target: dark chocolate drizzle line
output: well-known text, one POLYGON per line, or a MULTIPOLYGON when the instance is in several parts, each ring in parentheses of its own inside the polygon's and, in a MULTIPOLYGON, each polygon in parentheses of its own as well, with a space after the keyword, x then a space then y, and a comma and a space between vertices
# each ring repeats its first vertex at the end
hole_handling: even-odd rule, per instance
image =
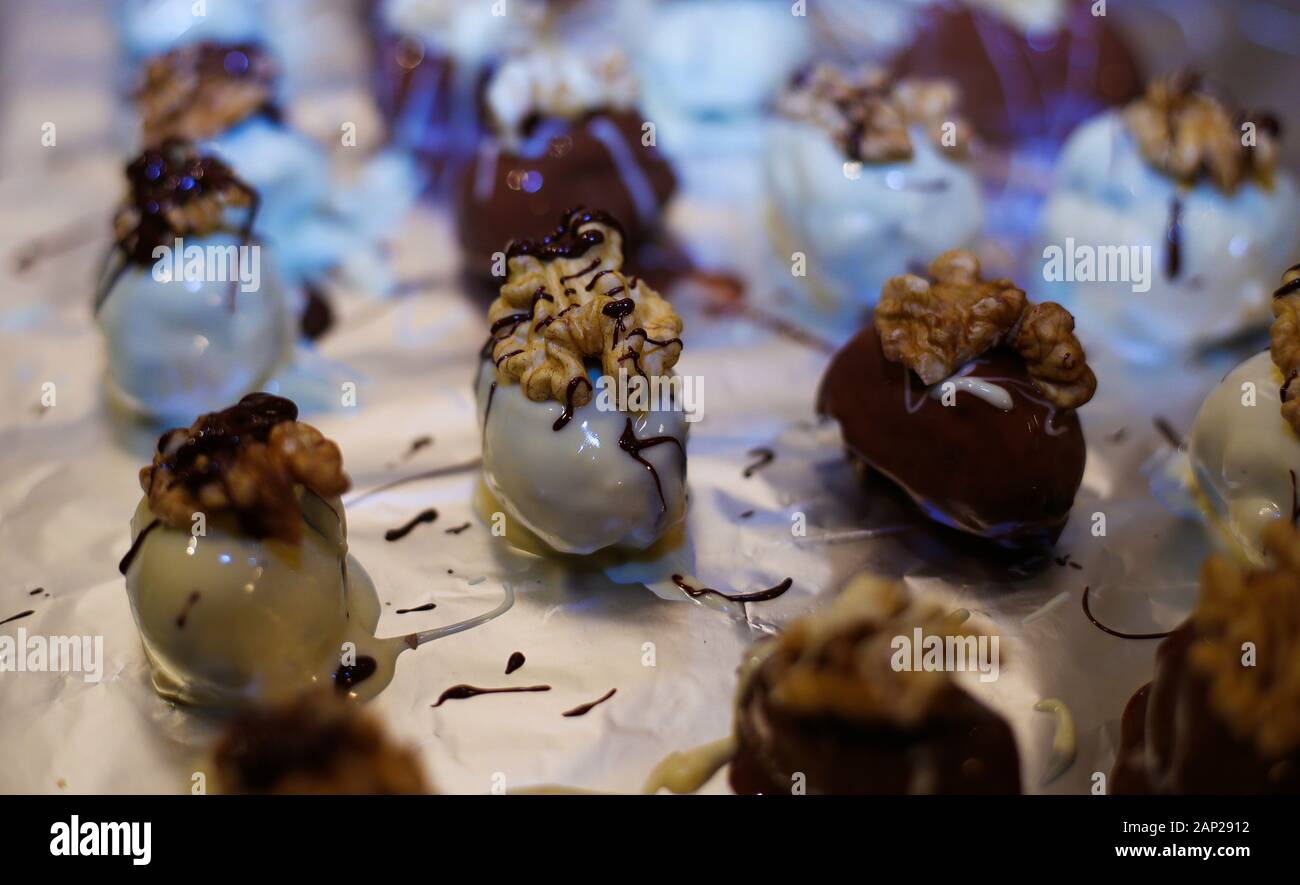
POLYGON ((467 699, 482 695, 500 693, 546 692, 552 690, 550 685, 540 685, 498 688, 485 688, 464 684, 458 684, 444 691, 436 703, 430 706, 435 708, 440 706, 448 700, 458 700, 467 699))
POLYGON ((176 618, 176 628, 183 629, 186 625, 188 617, 195 604, 200 600, 200 593, 197 591, 192 591, 189 595, 183 608, 176 618))
POLYGON ((509 675, 521 668, 524 664, 526 660, 525 655, 521 652, 515 651, 508 658, 504 674, 509 675))
POLYGON ((1279 390, 1279 395, 1280 401, 1284 403, 1288 401, 1290 383, 1291 384, 1300 372, 1293 368, 1287 375, 1285 380, 1279 390))
POLYGON ((601 313, 605 316, 615 319, 615 328, 612 341, 613 345, 617 345, 622 335, 626 333, 625 319, 635 311, 636 304, 630 297, 610 302, 603 307, 601 313))
POLYGON ((638 462, 645 466, 652 476, 661 502, 661 516, 667 512, 666 500, 659 475, 653 464, 640 455, 641 451, 647 448, 666 443, 672 443, 676 445, 681 453, 684 463, 686 458, 684 447, 678 438, 671 436, 659 436, 641 440, 636 437, 632 417, 626 419, 625 428, 619 440, 619 446, 638 462))
POLYGON ((29 596, 34 596, 39 595, 44 592, 44 587, 38 587, 29 592, 29 596))
POLYGON ((409 447, 403 458, 408 459, 424 448, 430 446, 433 442, 433 437, 425 435, 418 437, 411 442, 409 447))
POLYGON ((600 279, 604 276, 616 272, 612 269, 607 268, 600 271, 592 276, 583 289, 588 292, 592 291, 600 279))
POLYGON ((1156 429, 1171 447, 1175 449, 1181 448, 1182 440, 1180 436, 1168 420, 1160 416, 1153 417, 1153 423, 1156 429))
POLYGON ((557 432, 563 429, 572 419, 574 412, 574 398, 578 385, 584 383, 591 389, 591 381, 583 375, 570 380, 566 390, 566 401, 561 414, 553 424, 552 430, 557 432))
POLYGON ((775 454, 771 449, 764 447, 759 447, 750 450, 749 455, 758 460, 744 468, 741 475, 745 478, 750 478, 754 473, 774 460, 775 454))
POLYGON ((659 340, 650 337, 644 328, 638 327, 628 332, 626 337, 630 339, 635 336, 641 336, 645 343, 652 344, 661 347, 667 347, 676 344, 680 346, 683 343, 681 338, 677 337, 665 340, 659 340))
POLYGON ((570 718, 582 716, 586 714, 595 707, 599 705, 613 697, 617 690, 616 688, 612 688, 606 694, 595 700, 578 706, 566 711, 562 715, 565 717, 570 718))
POLYGON ((438 511, 432 507, 421 512, 407 522, 400 526, 386 531, 384 536, 386 541, 393 542, 400 540, 410 534, 419 524, 431 523, 438 518, 438 511))
POLYGON ((371 656, 359 656, 354 665, 342 665, 334 672, 332 677, 336 688, 339 692, 345 692, 374 674, 377 669, 377 661, 371 656))
POLYGON ((1171 202, 1169 209, 1166 258, 1165 266, 1166 278, 1172 280, 1177 278, 1181 272, 1182 252, 1182 212, 1183 208, 1180 197, 1175 196, 1171 202))
POLYGON ((517 349, 512 351, 511 351, 504 354, 495 360, 495 366, 499 369, 502 363, 506 360, 516 355, 524 353, 524 349, 517 349))
POLYGON ((531 322, 535 315, 538 302, 547 301, 554 303, 554 297, 545 291, 545 286, 539 286, 532 298, 529 309, 504 316, 493 323, 490 328, 489 336, 480 353, 481 358, 485 360, 491 359, 495 345, 507 339, 513 335, 518 326, 525 322, 531 322), (503 330, 507 330, 504 335, 499 333, 503 330))
POLYGON ((1089 606, 1089 599, 1090 587, 1086 585, 1082 597, 1082 609, 1089 621, 1099 629, 1108 634, 1119 638, 1135 640, 1144 640, 1159 639, 1169 636, 1173 631, 1167 631, 1148 633, 1127 633, 1110 628, 1099 621, 1092 613, 1089 606))
POLYGON ((10 623, 27 617, 34 614, 34 610, 26 610, 0 621, 0 625, 10 623))
POLYGON ((781 596, 791 588, 793 582, 791 578, 787 578, 775 586, 765 589, 748 593, 729 595, 712 588, 696 588, 686 582, 683 576, 675 573, 672 577, 673 583, 693 598, 708 594, 716 595, 728 601, 741 603, 767 601, 781 596))
POLYGON ((592 248, 604 242, 604 234, 598 230, 590 229, 580 232, 579 228, 590 223, 598 223, 616 230, 623 236, 622 226, 609 214, 599 210, 585 210, 580 206, 565 213, 557 229, 540 240, 517 240, 510 243, 506 251, 507 259, 526 255, 533 256, 544 262, 565 258, 574 258, 584 255, 592 248))
POLYGON ((401 614, 423 612, 430 611, 437 607, 435 602, 429 602, 419 606, 395 610, 395 614, 401 614))
MULTIPOLYGON (((248 212, 238 231, 241 247, 247 247, 252 238, 252 229, 260 208, 260 196, 250 185, 238 178, 226 164, 214 157, 200 155, 194 145, 182 139, 169 138, 156 147, 147 149, 126 168, 131 206, 138 215, 136 226, 113 243, 113 250, 121 259, 95 296, 94 310, 96 314, 129 264, 151 267, 155 261, 153 254, 155 247, 177 239, 181 233, 173 227, 168 217, 173 211, 181 210, 191 201, 225 189, 237 190, 245 195, 249 202, 248 212)), ((233 311, 238 284, 237 275, 232 275, 228 305, 233 311)))
POLYGON ((131 546, 119 563, 119 572, 125 576, 132 562, 138 553, 147 535, 160 524, 160 520, 155 519, 147 525, 134 540, 131 546))
POLYGON ((594 259, 590 265, 580 271, 560 277, 561 283, 584 276, 599 267, 601 262, 600 259, 594 259))
POLYGON ((472 524, 470 522, 466 522, 457 526, 446 528, 445 534, 458 535, 470 528, 472 524))
MULTIPOLYGON (((224 488, 229 479, 230 469, 244 447, 253 443, 265 443, 276 425, 296 420, 299 410, 291 400, 265 393, 253 393, 242 398, 235 406, 201 416, 193 428, 176 428, 161 434, 156 447, 159 457, 153 471, 165 471, 197 498, 202 488, 214 482, 224 488)), ((236 509, 241 530, 254 537, 265 537, 270 531, 263 521, 264 511, 255 507, 236 509)))
MULTIPOLYGON (((1300 277, 1285 283, 1273 293, 1273 299, 1279 299, 1300 291, 1300 277)), ((1290 268, 1287 272, 1293 272, 1297 268, 1290 268)))

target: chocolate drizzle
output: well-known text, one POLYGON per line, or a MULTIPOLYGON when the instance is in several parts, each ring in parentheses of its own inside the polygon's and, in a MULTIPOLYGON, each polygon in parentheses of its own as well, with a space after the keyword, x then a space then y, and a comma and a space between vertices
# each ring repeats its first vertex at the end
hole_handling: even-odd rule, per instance
POLYGON ((378 664, 372 656, 357 656, 355 664, 351 665, 341 665, 334 673, 332 677, 338 691, 344 692, 375 674, 378 664))
MULTIPOLYGON (((604 241, 604 234, 598 229, 578 230, 583 226, 594 222, 615 229, 623 236, 623 228, 610 214, 599 210, 585 210, 580 206, 566 212, 558 227, 540 240, 512 240, 506 251, 507 259, 522 256, 533 256, 544 262, 579 257, 604 241)), ((588 273, 593 267, 576 276, 588 273)))
POLYGON ((509 656, 505 670, 505 674, 509 675, 521 668, 527 660, 522 652, 516 651, 509 656))
POLYGON ((682 454, 683 464, 685 460, 685 451, 681 441, 673 436, 658 436, 642 440, 636 437, 632 417, 627 417, 625 428, 619 440, 619 446, 649 471, 653 478, 661 504, 661 515, 667 513, 667 504, 659 474, 653 464, 640 455, 644 449, 666 443, 674 443, 682 454))
POLYGON ((436 603, 430 602, 412 608, 396 609, 394 614, 399 614, 414 613, 430 611, 436 608, 436 603))
POLYGON ((458 700, 467 699, 482 695, 500 693, 515 693, 544 692, 552 690, 550 685, 539 685, 497 688, 485 688, 464 684, 458 684, 444 691, 440 696, 437 702, 430 706, 437 708, 449 700, 458 700))
POLYGON ((138 553, 147 535, 160 524, 160 520, 154 519, 137 535, 128 551, 121 560, 119 564, 119 570, 121 574, 125 575, 134 559, 138 553))
POLYGON ((1170 635, 1174 631, 1168 631, 1145 633, 1128 633, 1110 628, 1095 618, 1090 609, 1089 602, 1090 587, 1085 586, 1082 598, 1082 607, 1084 613, 1091 623, 1099 629, 1108 634, 1119 638, 1137 640, 1161 639, 1170 635))
POLYGON ((574 412, 574 397, 579 384, 586 384, 589 389, 591 388, 591 381, 584 376, 579 376, 570 380, 566 390, 566 400, 561 414, 552 425, 552 429, 557 432, 563 429, 572 419, 574 412))
POLYGON ((400 526, 386 531, 384 536, 386 541, 393 542, 400 540, 410 534, 419 524, 431 523, 438 518, 438 511, 433 508, 428 508, 413 517, 407 522, 400 526))
MULTIPOLYGON (((490 328, 490 334, 480 353, 482 360, 491 359, 493 350, 496 344, 510 337, 520 325, 526 322, 531 322, 535 315, 537 304, 542 301, 548 301, 554 303, 554 297, 545 291, 545 287, 539 286, 533 297, 528 311, 521 311, 504 316, 493 323, 490 328), (505 333, 501 334, 504 329, 505 333)), ((496 362, 497 367, 507 357, 514 355, 512 352, 496 362)))
POLYGON ((741 475, 745 478, 750 478, 754 473, 774 460, 775 454, 772 450, 764 447, 750 449, 749 455, 758 460, 744 468, 741 475))
POLYGON ((582 716, 591 711, 590 710, 613 697, 617 690, 616 688, 612 688, 605 694, 599 698, 591 702, 585 703, 566 711, 562 715, 565 717, 570 718, 582 716))
POLYGON ((472 527, 470 522, 466 522, 461 525, 450 527, 445 530, 445 534, 458 535, 472 527))
POLYGON ((7 618, 0 622, 0 625, 10 623, 27 617, 34 614, 34 610, 25 610, 7 618))
MULTIPOLYGON (((202 415, 193 428, 175 428, 164 433, 158 440, 154 471, 165 471, 189 490, 196 500, 201 499, 200 490, 211 483, 224 483, 242 447, 256 443, 266 443, 273 428, 281 423, 295 421, 298 415, 298 408, 291 400, 265 393, 253 393, 242 398, 237 405, 218 412, 202 415)), ((257 508, 238 510, 241 529, 255 537, 264 537, 269 533, 257 508)), ((122 568, 129 563, 129 555, 122 568)))
POLYGON ((1175 280, 1180 274, 1182 261, 1182 214, 1183 206, 1180 198, 1176 196, 1172 199, 1169 209, 1168 225, 1166 238, 1167 242, 1165 267, 1166 279, 1175 280))
POLYGON ((188 617, 195 604, 200 600, 200 594, 197 590, 190 593, 183 608, 177 617, 175 622, 178 629, 183 629, 186 625, 188 617))
MULTIPOLYGON (((188 216, 197 210, 196 204, 206 200, 236 205, 227 198, 232 194, 248 204, 248 212, 238 232, 241 247, 247 246, 252 239, 252 230, 260 205, 260 197, 254 189, 237 177, 225 163, 214 157, 202 156, 190 142, 174 138, 144 152, 126 168, 129 187, 128 201, 115 218, 115 227, 127 229, 115 236, 114 248, 123 258, 97 294, 94 307, 97 313, 118 279, 130 264, 151 268, 157 260, 153 254, 156 247, 174 244, 176 239, 190 233, 207 233, 201 230, 192 230, 188 216)), ((239 280, 231 279, 231 309, 239 280)))
MULTIPOLYGON (((601 310, 603 315, 615 319, 615 327, 613 335, 613 344, 617 345, 620 339, 626 332, 625 323, 626 318, 636 310, 636 304, 632 298, 624 298, 607 303, 601 310)), ((612 290, 606 294, 614 294, 612 290)))
POLYGON ((687 583, 682 575, 675 573, 672 577, 674 584, 685 592, 691 597, 695 598, 708 594, 716 595, 728 601, 741 603, 765 601, 777 598, 789 590, 793 583, 792 578, 787 578, 775 586, 762 590, 741 594, 729 595, 712 588, 697 588, 687 583))
MULTIPOLYGON (((1273 294, 1273 299, 1279 299, 1300 292, 1300 277, 1297 277, 1277 288, 1273 294)), ((1300 265, 1288 269, 1287 273, 1300 269, 1300 265)))

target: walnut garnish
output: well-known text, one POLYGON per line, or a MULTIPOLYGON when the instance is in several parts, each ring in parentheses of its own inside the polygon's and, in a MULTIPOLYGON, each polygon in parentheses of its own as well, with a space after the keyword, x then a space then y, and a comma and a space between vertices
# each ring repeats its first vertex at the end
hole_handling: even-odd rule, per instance
POLYGON ((1251 742, 1265 758, 1281 757, 1300 748, 1300 532, 1287 521, 1279 520, 1264 528, 1263 543, 1274 565, 1258 570, 1221 555, 1212 556, 1203 566, 1201 596, 1191 618, 1196 636, 1188 654, 1191 664, 1208 679, 1210 707, 1239 738, 1251 742), (1243 661, 1247 642, 1254 648, 1254 658, 1249 667, 1243 661))
POLYGON ((140 470, 140 482, 153 514, 170 527, 190 529, 195 512, 210 515, 233 510, 243 530, 257 537, 272 537, 294 544, 301 538, 302 522, 297 486, 304 486, 323 498, 342 494, 350 485, 337 445, 312 426, 296 421, 297 407, 287 399, 262 393, 245 396, 237 406, 199 417, 189 429, 171 429, 161 437, 152 464, 140 470))
POLYGON ((200 43, 180 47, 149 61, 135 97, 142 120, 145 142, 152 145, 168 138, 201 140, 213 137, 248 118, 272 109, 274 85, 277 73, 270 56, 255 45, 200 43))
POLYGON ((810 122, 826 130, 849 159, 856 162, 883 163, 909 160, 914 153, 909 126, 922 126, 933 145, 963 157, 970 147, 970 126, 957 116, 958 91, 949 81, 910 79, 893 82, 885 72, 870 67, 847 71, 828 64, 819 64, 797 81, 779 100, 779 108, 786 117, 810 122), (955 128, 949 143, 944 140, 944 126, 951 122, 955 128))
POLYGON ((902 583, 867 574, 854 578, 831 605, 796 621, 765 650, 760 664, 771 704, 800 716, 826 715, 858 720, 883 721, 914 727, 930 713, 944 692, 953 686, 951 674, 942 670, 896 670, 894 641, 899 635, 913 641, 915 628, 927 636, 960 637, 967 648, 981 633, 934 600, 915 598, 902 583))
POLYGON ((411 795, 429 793, 417 755, 411 750, 393 743, 373 716, 331 692, 320 689, 276 706, 249 709, 233 721, 212 751, 217 791, 225 794, 344 795, 411 795))
POLYGON ((246 207, 250 209, 242 234, 246 237, 259 201, 255 191, 237 177, 225 163, 215 157, 202 155, 193 143, 178 139, 170 139, 157 146, 146 150, 127 167, 129 191, 113 220, 115 242, 130 259, 148 266, 156 260, 152 251, 159 245, 172 245, 175 238, 207 234, 227 227, 227 209, 246 207))
POLYGON ((1203 79, 1185 71, 1152 80, 1144 95, 1124 111, 1125 120, 1147 162, 1161 172, 1189 186, 1202 176, 1207 177, 1222 191, 1230 194, 1246 179, 1254 177, 1264 186, 1270 186, 1278 154, 1277 132, 1272 117, 1265 115, 1257 122, 1254 145, 1243 144, 1242 116, 1233 113, 1207 89, 1203 79))
POLYGON ((1293 397, 1291 389, 1294 381, 1300 374, 1300 263, 1287 270, 1282 279, 1282 285, 1274 294, 1272 305, 1274 320, 1270 329, 1270 352, 1273 361, 1285 379, 1280 391, 1282 417, 1300 435, 1300 399, 1293 397))
POLYGON ((680 356, 682 323, 667 301, 641 279, 623 275, 622 230, 606 213, 574 210, 563 217, 559 228, 541 241, 513 241, 507 251, 507 279, 487 314, 492 330, 486 354, 490 354, 501 379, 519 382, 528 399, 541 402, 551 398, 574 408, 584 406, 594 395, 584 360, 599 358, 603 373, 616 378, 621 370, 651 379, 668 374, 680 356))
POLYGON ((885 358, 909 367, 927 385, 937 384, 955 373, 962 366, 997 346, 1012 346, 1025 360, 1028 373, 1048 400, 1058 408, 1077 408, 1090 400, 1096 389, 1096 378, 1087 364, 1084 350, 1073 333, 1074 317, 1060 305, 1050 302, 1029 306, 1023 291, 1006 279, 983 280, 977 256, 966 250, 951 250, 937 257, 928 269, 933 281, 909 274, 887 279, 874 314, 885 358))

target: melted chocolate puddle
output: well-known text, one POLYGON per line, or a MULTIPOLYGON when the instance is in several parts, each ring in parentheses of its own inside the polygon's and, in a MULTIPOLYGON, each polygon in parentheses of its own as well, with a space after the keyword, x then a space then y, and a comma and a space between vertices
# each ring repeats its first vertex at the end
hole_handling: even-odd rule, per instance
POLYGON ((744 468, 741 475, 745 478, 750 478, 755 472, 773 461, 775 457, 775 453, 770 449, 763 447, 751 449, 749 455, 757 459, 755 462, 744 468))
POLYGON ((511 654, 508 659, 505 670, 505 674, 508 675, 519 669, 524 665, 526 658, 522 652, 516 651, 511 654))
POLYGON ((1086 616, 1093 625, 1107 634, 1120 638, 1138 640, 1160 639, 1169 636, 1173 631, 1168 631, 1148 633, 1127 633, 1110 628, 1096 619, 1090 611, 1089 600, 1090 587, 1086 586, 1082 598, 1082 607, 1086 616))
POLYGON ((133 542, 130 548, 119 563, 119 572, 125 576, 132 562, 138 553, 145 539, 151 531, 157 527, 160 523, 159 519, 155 519, 143 529, 133 542))
POLYGON ((373 675, 377 668, 377 661, 371 656, 359 656, 354 665, 342 665, 333 673, 333 679, 337 690, 341 692, 346 691, 373 675))
POLYGON ((5 624, 22 619, 34 614, 34 610, 26 610, 12 616, 0 622, 0 624, 5 624))
POLYGON ((731 602, 756 602, 774 599, 782 595, 790 589, 793 583, 792 578, 787 578, 774 587, 742 594, 729 595, 712 588, 696 588, 686 583, 683 576, 675 573, 672 577, 673 583, 693 598, 708 594, 713 594, 731 602))
POLYGON ((200 599, 200 593, 197 591, 192 591, 187 600, 184 607, 178 615, 176 619, 176 626, 181 629, 185 627, 190 612, 194 606, 200 599))
POLYGON ((467 699, 482 695, 498 693, 512 693, 543 692, 552 690, 550 685, 541 685, 498 688, 483 688, 465 684, 459 684, 452 687, 443 692, 436 703, 430 706, 435 708, 450 700, 456 700, 467 699))
POLYGON ((663 436, 653 437, 642 440, 636 437, 632 418, 628 417, 626 421, 625 429, 619 440, 619 446, 638 462, 645 466, 652 476, 661 502, 661 515, 667 512, 666 500, 659 475, 653 464, 641 456, 640 452, 647 448, 666 443, 672 443, 676 445, 681 453, 684 462, 685 458, 684 447, 678 438, 670 436, 663 436))
POLYGON ((395 614, 401 614, 421 612, 430 611, 436 608, 436 603, 430 602, 412 608, 400 609, 395 610, 395 614))
POLYGON ((562 715, 570 718, 584 715, 597 706, 613 697, 617 690, 616 688, 612 688, 609 692, 594 701, 583 704, 564 712, 562 715))
POLYGON ((392 542, 400 540, 410 534, 418 525, 435 521, 438 516, 438 511, 431 507, 418 514, 406 523, 398 527, 385 531, 385 541, 392 542))

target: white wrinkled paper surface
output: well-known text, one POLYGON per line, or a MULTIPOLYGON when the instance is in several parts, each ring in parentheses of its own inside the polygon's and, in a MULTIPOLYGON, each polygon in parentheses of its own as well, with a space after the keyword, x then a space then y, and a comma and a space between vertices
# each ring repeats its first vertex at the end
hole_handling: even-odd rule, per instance
MULTIPOLYGON (((842 457, 837 427, 813 423, 813 396, 827 357, 737 319, 702 318, 683 295, 686 349, 677 370, 705 377, 705 420, 693 426, 690 441, 690 530, 701 580, 740 592, 795 579, 786 596, 747 607, 750 619, 780 626, 812 607, 863 566, 894 574, 991 619, 1004 635, 1002 679, 971 690, 1006 715, 1017 734, 1026 791, 1083 792, 1112 761, 1123 704, 1149 676, 1156 642, 1115 639, 1090 626, 1079 607, 1083 587, 1091 584, 1093 612, 1112 626, 1138 632, 1169 628, 1190 609, 1205 544, 1197 527, 1172 518, 1150 497, 1140 466, 1166 446, 1151 424, 1157 414, 1185 431, 1201 397, 1241 355, 1200 363, 1139 367, 1110 360, 1096 330, 1079 325, 1099 380, 1098 397, 1081 412, 1089 447, 1084 485, 1056 554, 1078 563, 1019 578, 965 557, 927 557, 920 533, 889 531, 899 524, 889 505, 864 494, 842 457), (1032 706, 1047 696, 1065 700, 1078 723, 1078 760, 1064 776, 1043 787, 1054 723, 1032 706), (751 447, 774 448, 776 461, 745 479, 751 447), (1064 592, 1064 602, 1026 626, 1021 620, 1064 592), (792 518, 807 515, 808 536, 792 537, 792 518), (1096 511, 1106 515, 1106 537, 1089 533, 1096 511)), ((100 380, 104 349, 91 320, 92 281, 107 243, 108 219, 122 187, 101 22, 77 17, 50 22, 21 18, 23 41, 43 46, 45 62, 5 95, 0 193, 0 621, 31 607, 35 614, 0 627, 0 634, 102 635, 105 657, 103 682, 87 685, 78 674, 0 672, 0 792, 187 792, 217 725, 207 714, 169 705, 153 693, 117 563, 129 545, 128 521, 140 495, 136 471, 149 460, 158 429, 124 423, 105 407, 100 380), (96 234, 83 245, 16 274, 11 254, 34 237, 80 223, 96 234), (80 77, 48 75, 55 51, 82 59, 80 77), (59 120, 60 148, 39 147, 40 121, 59 120), (41 410, 42 384, 54 383, 58 405, 41 410), (39 42, 57 24, 62 40, 39 42)), ((372 706, 395 735, 418 747, 431 780, 442 791, 476 793, 544 784, 634 792, 663 755, 726 735, 741 650, 762 634, 709 609, 534 561, 495 544, 471 511, 472 471, 433 481, 413 482, 347 507, 351 551, 374 580, 384 607, 380 637, 451 623, 495 607, 505 579, 519 581, 515 609, 489 624, 401 655, 393 683, 372 706), (430 708, 444 689, 461 682, 484 686, 551 684, 550 693, 489 695, 430 708), (382 535, 429 506, 442 515, 395 544, 382 535), (582 718, 563 718, 560 713, 612 689, 618 694, 582 718), (506 658, 516 650, 528 657, 523 669, 505 677, 506 658), (432 601, 429 613, 393 613, 432 601), (444 531, 468 521, 474 525, 458 536, 444 531)), ((359 407, 308 411, 304 417, 340 444, 356 495, 389 481, 478 456, 478 435, 470 383, 485 330, 484 309, 457 290, 454 239, 447 220, 422 207, 394 245, 394 275, 417 291, 386 303, 359 291, 335 290, 338 324, 314 352, 305 351, 283 390, 290 394, 312 379, 319 394, 356 382, 359 407), (435 442, 405 459, 411 441, 426 434, 435 442)), ((723 260, 748 279, 753 301, 774 302, 783 270, 769 256, 754 200, 736 198, 753 170, 735 162, 697 170, 687 179, 711 182, 710 192, 680 200, 671 221, 699 255, 723 260)), ((346 100, 318 105, 322 132, 333 130, 346 100)), ((727 789, 717 776, 706 790, 727 789)))

